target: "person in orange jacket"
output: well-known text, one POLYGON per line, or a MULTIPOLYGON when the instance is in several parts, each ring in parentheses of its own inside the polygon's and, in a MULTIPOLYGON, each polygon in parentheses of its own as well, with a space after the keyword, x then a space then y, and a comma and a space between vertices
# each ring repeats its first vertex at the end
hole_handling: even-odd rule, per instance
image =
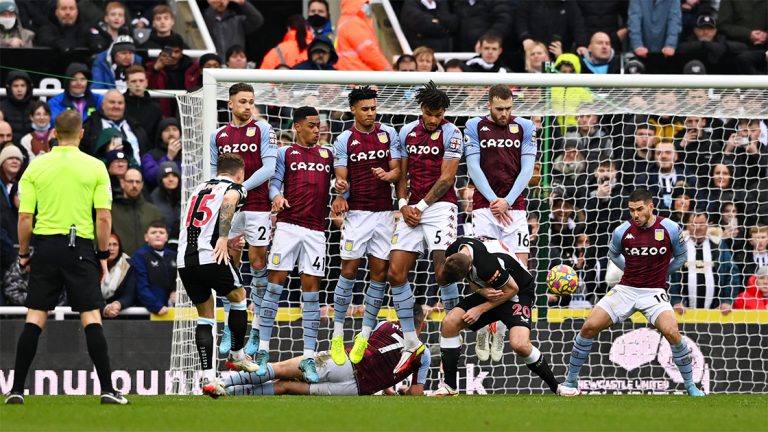
POLYGON ((736 297, 733 308, 738 309, 768 310, 768 266, 761 266, 758 270, 756 274, 750 277, 747 283, 747 289, 736 297))
POLYGON ((387 71, 392 70, 390 63, 384 55, 378 42, 372 20, 370 16, 370 7, 369 0, 341 0, 341 14, 336 31, 336 50, 340 60, 336 64, 336 70, 367 71, 387 71))
POLYGON ((308 29, 304 18, 300 15, 294 15, 288 18, 288 29, 282 42, 268 52, 265 56, 261 64, 260 69, 275 69, 280 65, 284 64, 290 68, 308 59, 308 54, 307 49, 314 36, 308 29))

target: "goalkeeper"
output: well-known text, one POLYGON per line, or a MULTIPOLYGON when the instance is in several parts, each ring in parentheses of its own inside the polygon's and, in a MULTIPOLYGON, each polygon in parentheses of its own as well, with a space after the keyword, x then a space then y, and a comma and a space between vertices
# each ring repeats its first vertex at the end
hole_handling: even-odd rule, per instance
MULTIPOLYGON (((341 396, 369 395, 382 391, 389 393, 391 387, 411 376, 411 385, 403 393, 410 395, 422 395, 430 364, 430 352, 426 349, 416 357, 409 368, 398 374, 393 374, 392 370, 400 359, 404 338, 399 322, 383 322, 378 325, 370 336, 368 345, 362 360, 356 364, 346 360, 340 367, 332 360, 330 351, 317 353, 316 360, 319 382, 311 384, 304 379, 304 374, 299 368, 299 364, 303 357, 299 356, 280 362, 267 364, 268 373, 262 377, 255 373, 235 372, 203 388, 204 393, 214 398, 222 396, 267 395, 280 395, 284 394, 341 396)), ((425 313, 418 303, 413 310, 414 322, 418 334, 425 325, 425 313)))

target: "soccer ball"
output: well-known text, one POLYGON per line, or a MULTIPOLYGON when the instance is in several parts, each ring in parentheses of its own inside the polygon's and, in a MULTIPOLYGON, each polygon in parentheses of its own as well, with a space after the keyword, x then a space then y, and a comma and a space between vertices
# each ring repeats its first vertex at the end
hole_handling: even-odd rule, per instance
POLYGON ((550 292, 556 295, 570 295, 574 293, 578 286, 578 276, 573 268, 563 264, 552 267, 548 272, 546 280, 547 286, 550 292))

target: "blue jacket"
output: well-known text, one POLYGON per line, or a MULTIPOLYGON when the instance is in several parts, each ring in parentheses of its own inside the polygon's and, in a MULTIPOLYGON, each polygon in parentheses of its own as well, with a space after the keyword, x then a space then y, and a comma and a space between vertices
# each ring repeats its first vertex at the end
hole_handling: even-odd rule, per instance
POLYGON ((168 249, 164 249, 162 258, 148 244, 144 244, 132 255, 131 264, 135 275, 136 291, 139 303, 153 313, 157 313, 162 307, 167 306, 170 293, 176 290, 176 252, 168 249))
POLYGON ((628 22, 630 43, 631 50, 641 47, 647 48, 650 53, 660 53, 663 47, 676 48, 682 28, 682 17, 680 0, 629 0, 628 22))
MULTIPOLYGON (((91 86, 92 89, 108 89, 115 88, 115 78, 111 63, 107 57, 110 53, 110 49, 100 52, 94 59, 92 67, 92 76, 93 82, 91 86)), ((134 64, 141 64, 143 60, 141 56, 134 54, 134 64)))
MULTIPOLYGON (((75 110, 76 108, 68 91, 64 90, 62 93, 48 100, 48 103, 51 110, 51 129, 55 126, 54 122, 57 116, 62 112, 66 110, 75 110)), ((102 101, 102 96, 94 93, 88 88, 85 93, 86 105, 82 114, 83 122, 92 114, 100 108, 102 101)))

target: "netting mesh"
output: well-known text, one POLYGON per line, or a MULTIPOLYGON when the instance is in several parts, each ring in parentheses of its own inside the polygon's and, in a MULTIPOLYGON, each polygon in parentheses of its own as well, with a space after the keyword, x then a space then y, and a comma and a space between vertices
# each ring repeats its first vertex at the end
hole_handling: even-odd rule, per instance
MULTIPOLYGON (((705 242, 689 241, 687 262, 671 283, 671 302, 686 313, 680 319, 682 332, 691 340, 696 368, 695 378, 707 392, 768 392, 768 312, 720 311, 740 304, 737 295, 756 282, 753 277, 760 265, 768 265, 768 229, 761 226, 768 222, 768 127, 760 119, 768 118, 768 91, 752 89, 654 89, 559 87, 514 87, 514 115, 532 118, 539 129, 536 171, 527 191, 530 254, 529 267, 537 279, 537 320, 531 340, 548 356, 556 376, 564 376, 573 340, 589 310, 619 279, 621 272, 607 261, 609 233, 626 219, 626 197, 635 187, 648 187, 654 194, 658 213, 680 223, 692 238, 706 237, 705 242), (549 267, 562 263, 574 266, 581 280, 574 296, 558 298, 547 294, 543 281, 549 267), (688 221, 696 208, 708 217, 688 221)), ((638 315, 631 320, 602 333, 584 370, 581 385, 587 392, 683 392, 682 381, 671 360, 668 343, 638 315)), ((293 141, 291 126, 292 109, 306 104, 321 111, 321 143, 330 143, 353 123, 347 104, 348 85, 253 83, 260 117, 273 125, 282 146, 293 141)), ((479 363, 474 353, 475 334, 467 332, 459 386, 467 393, 545 393, 545 385, 530 373, 506 344, 501 362, 479 363)), ((202 136, 203 98, 200 92, 180 97, 184 149, 183 194, 208 177, 208 166, 202 166, 202 152, 208 151, 208 137, 202 136)), ((427 257, 420 257, 410 279, 418 300, 434 311, 425 336, 434 358, 427 389, 436 388, 439 376, 439 321, 441 309, 434 276, 427 257)), ((177 311, 171 367, 187 380, 179 389, 181 393, 195 390, 194 370, 199 367, 194 346, 194 317, 177 311)), ((414 101, 416 86, 378 86, 380 120, 397 128, 417 118, 420 110, 414 101)), ((453 104, 445 116, 462 129, 470 117, 487 114, 487 86, 445 87, 453 104)), ((329 220, 326 232, 328 267, 320 292, 324 318, 332 314, 333 292, 340 273, 339 245, 341 220, 329 220)), ((300 314, 293 313, 289 319, 277 322, 272 344, 272 360, 284 360, 302 353, 300 314)), ((471 197, 474 190, 462 161, 456 183, 460 201, 459 235, 472 235, 471 197)), ((368 278, 363 259, 354 292, 345 339, 348 343, 361 325, 363 294, 368 278)), ((280 307, 300 308, 300 283, 295 272, 288 281, 280 307)), ((218 125, 230 119, 225 103, 229 84, 218 84, 218 125)), ((318 349, 329 349, 331 319, 322 321, 318 349)), ((757 284, 768 292, 768 280, 757 279, 757 284)), ((193 306, 187 301, 178 310, 193 306)))

